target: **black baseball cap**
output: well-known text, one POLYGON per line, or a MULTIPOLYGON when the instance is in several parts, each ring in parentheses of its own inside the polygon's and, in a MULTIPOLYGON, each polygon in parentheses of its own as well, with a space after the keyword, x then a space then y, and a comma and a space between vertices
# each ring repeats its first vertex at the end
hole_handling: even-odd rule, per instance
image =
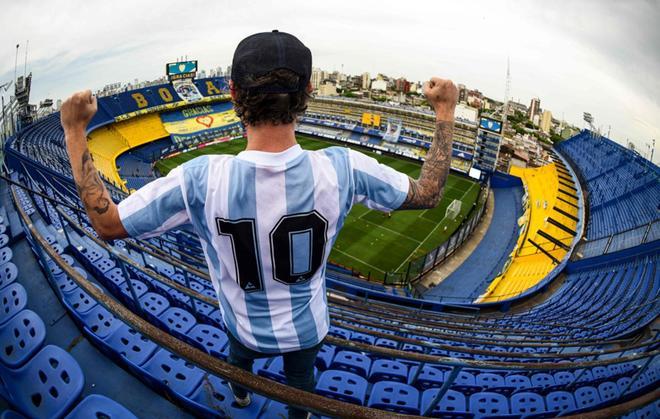
POLYGON ((232 64, 231 78, 237 87, 256 93, 290 93, 305 90, 310 80, 312 64, 311 51, 297 38, 290 34, 273 30, 274 31, 254 34, 242 40, 238 45, 235 51, 232 64), (299 83, 295 86, 286 86, 279 84, 262 85, 257 87, 251 86, 255 79, 277 69, 288 69, 299 76, 299 83))

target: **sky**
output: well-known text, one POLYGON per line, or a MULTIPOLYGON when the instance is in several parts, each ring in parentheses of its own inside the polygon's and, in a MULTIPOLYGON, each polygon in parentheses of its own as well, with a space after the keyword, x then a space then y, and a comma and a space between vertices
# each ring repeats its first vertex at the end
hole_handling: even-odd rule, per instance
MULTIPOLYGON (((201 69, 229 66, 237 42, 253 33, 277 29, 297 35, 312 51, 314 67, 353 74, 378 73, 420 81, 436 76, 462 83, 500 101, 504 99, 507 58, 510 62, 512 99, 528 105, 532 97, 540 97, 542 108, 582 128, 582 113, 588 111, 595 117, 595 125, 622 145, 631 140, 643 156, 650 150, 647 145, 653 138, 660 142, 660 0, 555 0, 551 1, 481 0, 453 2, 408 0, 404 1, 250 1, 81 0, 0 0, 3 7, 0 23, 0 86, 13 78, 16 47, 19 43, 18 74, 23 74, 25 45, 29 39, 27 71, 33 73, 32 103, 48 98, 60 99, 80 89, 99 89, 108 83, 156 79, 164 74, 165 64, 183 55, 198 60, 201 69)), ((660 152, 655 153, 653 161, 660 162, 660 152)))

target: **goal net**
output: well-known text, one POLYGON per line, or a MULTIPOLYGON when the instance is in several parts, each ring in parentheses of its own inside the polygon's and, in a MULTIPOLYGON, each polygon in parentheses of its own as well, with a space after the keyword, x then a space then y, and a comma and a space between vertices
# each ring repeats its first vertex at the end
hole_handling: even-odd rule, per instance
POLYGON ((458 216, 461 210, 462 202, 461 200, 455 199, 449 204, 449 205, 446 210, 445 217, 453 220, 454 219, 458 216))

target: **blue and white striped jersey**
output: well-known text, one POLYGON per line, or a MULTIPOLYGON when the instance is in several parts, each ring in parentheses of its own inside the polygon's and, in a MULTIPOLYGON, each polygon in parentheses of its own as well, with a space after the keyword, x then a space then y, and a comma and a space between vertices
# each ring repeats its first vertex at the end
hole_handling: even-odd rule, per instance
POLYGON ((141 238, 153 237, 185 223, 191 223, 201 240, 213 284, 227 329, 248 348, 265 353, 278 353, 308 348, 320 342, 327 334, 329 323, 325 284, 325 265, 335 240, 352 205, 357 202, 372 208, 386 211, 398 208, 405 200, 409 186, 408 177, 361 153, 341 147, 332 147, 316 151, 304 151, 297 145, 279 153, 244 151, 235 156, 209 155, 196 158, 171 171, 167 176, 154 181, 134 193, 119 204, 119 214, 126 230, 131 236, 141 238))

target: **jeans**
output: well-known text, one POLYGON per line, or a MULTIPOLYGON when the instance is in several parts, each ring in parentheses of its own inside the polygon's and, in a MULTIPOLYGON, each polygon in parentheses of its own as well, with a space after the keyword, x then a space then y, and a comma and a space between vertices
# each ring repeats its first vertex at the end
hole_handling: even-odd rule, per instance
MULTIPOLYGON (((322 342, 313 347, 282 354, 283 359, 284 371, 287 383, 289 386, 313 393, 315 389, 314 364, 318 352, 322 346, 322 342)), ((246 347, 241 343, 229 332, 228 335, 230 348, 229 352, 228 363, 251 373, 254 359, 275 356, 272 354, 261 353, 246 347)), ((306 411, 290 407, 289 410, 289 419, 307 418, 307 412, 306 411)), ((237 397, 242 398, 247 394, 247 390, 241 387, 234 385, 234 393, 237 397)))

